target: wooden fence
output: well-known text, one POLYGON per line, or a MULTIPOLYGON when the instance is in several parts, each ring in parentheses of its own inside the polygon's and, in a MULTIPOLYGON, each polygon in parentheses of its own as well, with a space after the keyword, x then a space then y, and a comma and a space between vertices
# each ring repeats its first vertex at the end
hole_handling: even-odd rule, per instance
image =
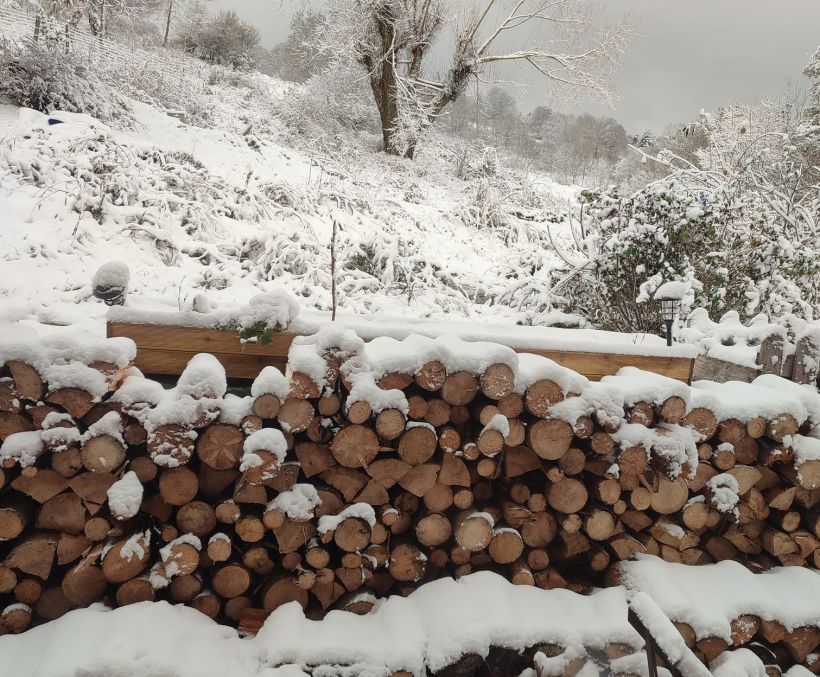
MULTIPOLYGON (((138 351, 135 363, 140 370, 149 375, 179 375, 192 356, 202 352, 212 353, 222 364, 230 378, 253 379, 265 365, 274 365, 284 371, 290 346, 296 334, 278 333, 269 344, 242 343, 234 332, 190 327, 109 322, 107 326, 107 337, 128 337, 135 341, 138 351)), ((598 353, 563 350, 543 350, 531 348, 515 348, 519 352, 542 355, 595 381, 600 380, 603 376, 617 373, 623 366, 633 366, 685 382, 691 382, 694 359, 685 357, 671 357, 622 354, 614 352, 598 353)))

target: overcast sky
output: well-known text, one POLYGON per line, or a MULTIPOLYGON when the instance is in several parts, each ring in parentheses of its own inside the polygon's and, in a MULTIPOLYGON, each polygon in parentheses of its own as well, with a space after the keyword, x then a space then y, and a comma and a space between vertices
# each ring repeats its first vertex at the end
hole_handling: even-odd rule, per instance
MULTIPOLYGON (((691 120, 702 108, 713 109, 721 104, 777 96, 784 92, 788 81, 803 87, 802 69, 820 42, 820 0, 598 0, 598 4, 613 16, 628 12, 635 16, 638 34, 634 39, 615 81, 621 97, 614 110, 591 101, 581 101, 574 109, 614 116, 632 133, 647 129, 661 130, 670 123, 691 120)), ((300 0, 213 0, 216 7, 235 10, 243 19, 254 24, 262 33, 264 45, 270 46, 284 39, 293 10, 303 5, 300 0)), ((550 105, 550 95, 531 77, 528 88, 515 90, 524 110, 539 104, 550 105)), ((321 7, 321 0, 315 0, 314 7, 321 7)))

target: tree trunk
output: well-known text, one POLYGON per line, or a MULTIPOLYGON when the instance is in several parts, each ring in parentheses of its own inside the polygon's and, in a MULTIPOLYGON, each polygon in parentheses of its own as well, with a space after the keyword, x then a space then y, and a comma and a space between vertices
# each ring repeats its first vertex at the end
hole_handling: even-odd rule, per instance
POLYGON ((383 136, 384 150, 389 154, 399 155, 403 151, 398 146, 395 139, 399 117, 396 67, 395 60, 397 56, 393 47, 395 39, 395 17, 389 4, 385 3, 373 17, 381 43, 380 51, 382 55, 379 63, 374 63, 369 56, 365 57, 365 65, 371 73, 371 86, 379 113, 383 136))
POLYGON ((168 0, 166 19, 163 43, 163 47, 166 47, 168 42, 169 37, 174 5, 174 0, 168 0))

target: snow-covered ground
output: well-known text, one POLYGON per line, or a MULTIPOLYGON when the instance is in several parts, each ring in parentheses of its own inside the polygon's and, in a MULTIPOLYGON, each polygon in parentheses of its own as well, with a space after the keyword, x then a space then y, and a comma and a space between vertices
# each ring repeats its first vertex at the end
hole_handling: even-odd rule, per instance
MULTIPOLYGON (((306 308, 330 309, 330 243, 334 221, 339 224, 337 254, 340 305, 344 311, 414 317, 455 317, 529 324, 550 304, 546 276, 555 259, 546 224, 571 202, 575 189, 511 168, 492 179, 474 173, 459 179, 451 156, 432 149, 413 162, 389 157, 365 146, 351 153, 311 151, 277 115, 286 111, 293 91, 286 84, 257 74, 206 90, 210 126, 194 126, 152 105, 130 100, 130 113, 117 130, 84 115, 53 113, 62 124, 49 125, 49 116, 0 103, 0 211, 2 218, 0 317, 45 326, 68 326, 100 334, 105 307, 91 296, 91 279, 99 264, 118 258, 131 267, 131 304, 148 309, 180 310, 190 306, 196 293, 205 292, 214 306, 245 302, 252 295, 279 285, 289 288, 306 308)), ((562 226, 552 225, 557 238, 562 226)))

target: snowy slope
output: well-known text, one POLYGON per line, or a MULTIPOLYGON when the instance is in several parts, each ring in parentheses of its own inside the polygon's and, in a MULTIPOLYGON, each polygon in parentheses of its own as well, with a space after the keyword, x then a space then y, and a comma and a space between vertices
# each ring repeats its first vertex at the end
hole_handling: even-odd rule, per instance
POLYGON ((568 204, 574 189, 508 169, 492 179, 473 173, 458 179, 451 156, 431 149, 414 162, 388 157, 367 146, 371 136, 359 148, 315 151, 281 120, 293 91, 284 84, 257 74, 234 83, 229 80, 207 90, 211 127, 193 126, 151 105, 133 101, 126 129, 114 129, 83 115, 54 113, 65 124, 48 125, 48 116, 0 103, 0 208, 2 215, 0 317, 100 332, 105 307, 91 296, 90 279, 101 262, 122 258, 131 268, 132 303, 139 307, 175 310, 188 306, 196 293, 206 291, 213 304, 245 302, 252 294, 285 284, 306 308, 330 308, 330 241, 334 219, 339 225, 337 262, 340 269, 340 304, 345 310, 417 317, 449 315, 527 324, 550 305, 545 277, 554 259, 545 222, 568 204))

